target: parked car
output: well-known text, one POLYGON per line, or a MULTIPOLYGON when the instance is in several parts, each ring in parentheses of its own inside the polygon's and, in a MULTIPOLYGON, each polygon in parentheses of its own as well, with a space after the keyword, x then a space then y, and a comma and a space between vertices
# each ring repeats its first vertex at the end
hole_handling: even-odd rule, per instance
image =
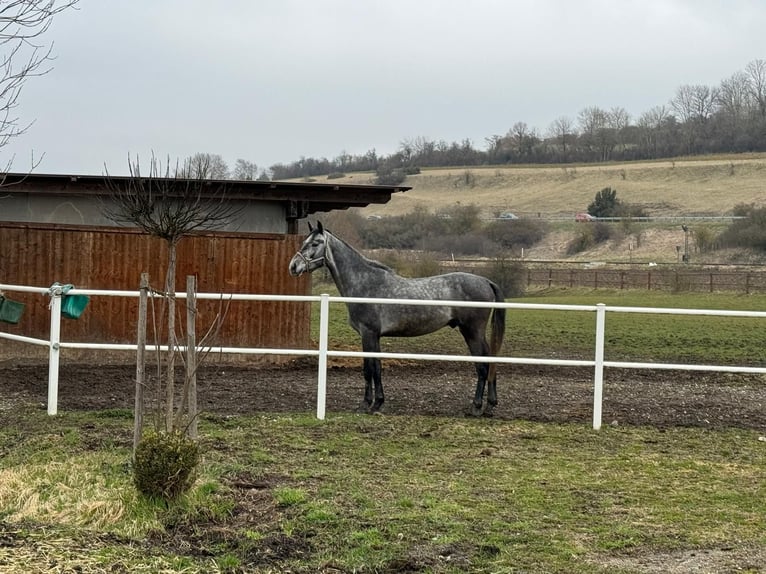
POLYGON ((575 221, 580 222, 587 222, 594 221, 597 219, 596 218, 588 213, 584 212, 580 212, 582 213, 577 213, 575 217, 575 221))
POLYGON ((510 212, 504 212, 499 215, 499 219, 510 220, 514 220, 518 219, 518 216, 510 212))

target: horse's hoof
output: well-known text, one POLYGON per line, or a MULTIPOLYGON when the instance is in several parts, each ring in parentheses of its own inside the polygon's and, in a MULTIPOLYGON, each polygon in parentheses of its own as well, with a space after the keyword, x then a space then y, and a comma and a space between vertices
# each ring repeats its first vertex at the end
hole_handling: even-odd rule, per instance
POLYGON ((361 413, 366 414, 370 413, 371 409, 371 405, 365 401, 362 401, 358 406, 356 410, 357 413, 361 413))
POLYGON ((470 412, 471 416, 478 417, 482 416, 483 412, 482 407, 476 405, 472 403, 470 412))
POLYGON ((485 417, 493 417, 494 415, 494 405, 487 404, 487 405, 483 413, 484 418, 485 417))

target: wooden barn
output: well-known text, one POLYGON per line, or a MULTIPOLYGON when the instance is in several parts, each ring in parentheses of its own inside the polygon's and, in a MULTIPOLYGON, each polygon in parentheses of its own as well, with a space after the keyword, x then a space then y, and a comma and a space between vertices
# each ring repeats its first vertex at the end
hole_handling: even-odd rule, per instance
MULTIPOLYGON (((128 290, 137 289, 142 271, 149 272, 153 288, 162 290, 168 257, 167 243, 134 227, 118 225, 105 216, 116 191, 129 184, 129 177, 7 174, 0 192, 0 283, 44 287, 60 282, 82 288, 128 290)), ((291 278, 286 265, 304 238, 297 228, 298 221, 316 213, 389 202, 392 194, 410 189, 404 186, 355 185, 229 180, 209 183, 211 187, 225 185, 225 200, 236 205, 237 215, 222 228, 192 233, 178 244, 177 290, 185 291, 185 276, 196 274, 199 292, 274 294, 309 294, 310 277, 291 278)), ((309 344, 310 305, 302 302, 232 302, 216 344, 228 346, 306 348, 309 344)), ((62 319, 62 341, 127 343, 135 341, 137 299, 117 297, 93 297, 78 320, 62 319)), ((9 292, 8 296, 27 305, 19 324, 0 323, 0 330, 43 339, 49 336, 48 296, 9 292)), ((204 329, 218 311, 219 303, 200 302, 198 329, 204 329)), ((25 352, 19 345, 0 338, 0 357, 25 352)), ((194 181, 173 179, 174 184, 183 185, 194 181)))

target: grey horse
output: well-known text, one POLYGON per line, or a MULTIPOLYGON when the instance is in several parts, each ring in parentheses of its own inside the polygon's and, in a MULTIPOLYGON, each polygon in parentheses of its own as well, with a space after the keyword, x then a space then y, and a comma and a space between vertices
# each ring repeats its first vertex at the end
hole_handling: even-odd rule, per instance
MULTIPOLYGON (((498 286, 486 278, 470 273, 457 272, 422 278, 403 278, 385 265, 367 258, 348 244, 325 229, 320 222, 314 229, 309 222, 310 232, 289 264, 290 275, 297 276, 324 267, 328 269, 341 295, 345 297, 409 299, 456 301, 503 302, 504 298, 498 286)), ((404 337, 425 335, 447 326, 459 329, 472 356, 496 356, 502 346, 505 329, 505 308, 495 308, 349 303, 348 308, 350 325, 361 335, 363 352, 380 352, 380 340, 381 336, 404 337), (491 317, 491 335, 489 344, 485 332, 491 317)), ((478 378, 471 411, 473 415, 491 415, 497 401, 495 364, 476 362, 475 366, 478 378), (484 409, 484 389, 488 382, 487 405, 484 409)), ((381 363, 379 358, 364 358, 363 370, 366 383, 364 401, 368 411, 374 413, 380 410, 384 402, 384 394, 381 376, 381 363)))

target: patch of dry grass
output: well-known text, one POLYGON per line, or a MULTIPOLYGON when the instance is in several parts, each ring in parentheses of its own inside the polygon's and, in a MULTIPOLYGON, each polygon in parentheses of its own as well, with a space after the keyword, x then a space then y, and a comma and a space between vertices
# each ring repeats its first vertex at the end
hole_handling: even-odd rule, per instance
MULTIPOLYGON (((766 170, 766 154, 741 154, 741 155, 612 164, 552 166, 490 166, 484 167, 424 169, 421 174, 408 177, 405 184, 414 188, 407 192, 394 194, 389 204, 365 208, 364 214, 388 216, 406 214, 419 206, 436 212, 454 205, 479 204, 484 215, 492 216, 506 210, 523 216, 550 215, 572 216, 579 211, 584 211, 600 189, 610 187, 617 190, 619 200, 643 206, 652 216, 706 214, 723 215, 739 204, 762 203, 766 170), (466 184, 466 168, 471 172, 470 184, 466 184)), ((356 174, 335 181, 341 183, 374 183, 374 174, 356 174)))

